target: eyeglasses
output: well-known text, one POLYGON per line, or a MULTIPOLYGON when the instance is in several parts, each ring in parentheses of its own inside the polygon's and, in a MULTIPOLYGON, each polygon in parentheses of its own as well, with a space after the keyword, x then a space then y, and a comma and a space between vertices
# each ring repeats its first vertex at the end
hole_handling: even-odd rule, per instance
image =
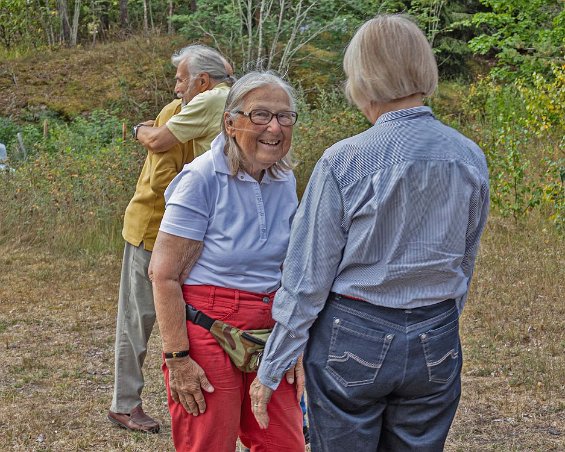
POLYGON ((258 125, 265 125, 269 124, 274 116, 276 116, 278 123, 282 126, 290 126, 294 125, 297 121, 298 117, 297 113, 293 111, 286 111, 275 113, 273 113, 267 110, 258 110, 252 110, 247 113, 242 111, 238 111, 235 113, 241 114, 249 118, 252 123, 258 125))

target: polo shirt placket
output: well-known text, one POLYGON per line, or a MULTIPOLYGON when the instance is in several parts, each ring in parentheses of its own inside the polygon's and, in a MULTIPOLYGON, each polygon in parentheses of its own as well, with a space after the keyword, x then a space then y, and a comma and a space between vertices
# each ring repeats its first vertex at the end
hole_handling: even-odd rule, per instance
POLYGON ((266 224, 265 211, 263 199, 259 182, 258 182, 246 173, 240 172, 238 175, 239 180, 252 184, 253 191, 255 196, 255 203, 259 224, 259 236, 260 240, 267 240, 267 231, 266 224))

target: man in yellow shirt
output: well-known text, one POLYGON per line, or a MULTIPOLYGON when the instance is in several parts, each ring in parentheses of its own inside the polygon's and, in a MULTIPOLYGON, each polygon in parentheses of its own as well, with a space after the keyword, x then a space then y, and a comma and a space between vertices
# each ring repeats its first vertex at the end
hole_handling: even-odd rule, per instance
POLYGON ((177 67, 175 93, 179 98, 164 107, 155 121, 147 121, 134 126, 133 134, 149 151, 137 184, 135 193, 126 210, 122 234, 126 242, 122 267, 118 308, 115 353, 115 377, 113 398, 108 417, 113 423, 130 430, 157 433, 160 428, 159 423, 143 412, 141 398, 144 382, 142 368, 147 349, 147 345, 155 320, 155 312, 151 282, 148 278, 148 268, 154 243, 165 208, 164 191, 170 182, 186 163, 208 150, 211 142, 219 132, 226 98, 233 80, 231 65, 216 51, 206 46, 192 44, 172 56, 172 63, 177 67))

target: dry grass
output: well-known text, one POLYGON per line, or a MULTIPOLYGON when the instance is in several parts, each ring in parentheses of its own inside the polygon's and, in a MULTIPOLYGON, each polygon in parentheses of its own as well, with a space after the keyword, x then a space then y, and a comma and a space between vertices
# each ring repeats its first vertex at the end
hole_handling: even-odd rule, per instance
POLYGON ((188 44, 185 38, 178 36, 156 36, 149 38, 135 36, 125 41, 116 41, 99 44, 93 48, 89 46, 77 48, 38 52, 20 58, 0 61, 0 104, 2 108, 2 116, 17 117, 38 115, 47 109, 67 118, 73 118, 79 114, 97 109, 119 110, 127 117, 138 120, 157 113, 164 104, 172 100, 174 69, 169 61, 172 52, 188 44))
MULTIPOLYGON (((163 432, 158 435, 133 434, 114 427, 106 419, 112 388, 114 326, 120 262, 116 257, 94 258, 90 257, 72 258, 50 253, 46 248, 25 249, 5 243, 0 250, 0 341, 2 348, 0 367, 0 449, 18 451, 158 451, 173 451, 161 373, 158 334, 153 335, 147 360, 144 405, 147 411, 163 422, 163 432)), ((471 298, 464 314, 462 331, 466 361, 463 373, 464 394, 447 446, 448 451, 532 451, 565 450, 565 351, 563 290, 565 246, 562 240, 534 217, 518 227, 493 216, 486 231, 471 298)))
POLYGON ((563 291, 565 278, 565 248, 563 240, 538 218, 529 218, 525 224, 517 225, 491 216, 483 241, 469 303, 464 312, 462 324, 463 349, 466 362, 463 371, 463 397, 450 439, 450 450, 471 450, 536 451, 565 450, 565 330, 564 326, 565 308, 563 291))

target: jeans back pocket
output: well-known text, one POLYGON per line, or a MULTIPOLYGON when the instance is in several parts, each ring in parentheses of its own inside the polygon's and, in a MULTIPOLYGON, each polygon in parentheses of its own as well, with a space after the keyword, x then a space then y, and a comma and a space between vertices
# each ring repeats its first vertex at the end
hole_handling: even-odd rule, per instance
POLYGON ((326 366, 326 370, 339 382, 345 387, 358 386, 373 383, 382 365, 394 335, 360 326, 339 318, 333 318, 332 333, 326 366))
POLYGON ((461 358, 460 354, 459 333, 459 320, 456 319, 436 329, 433 329, 419 335, 420 341, 422 345, 428 371, 429 381, 442 384, 447 383, 453 379, 460 367, 461 358))

